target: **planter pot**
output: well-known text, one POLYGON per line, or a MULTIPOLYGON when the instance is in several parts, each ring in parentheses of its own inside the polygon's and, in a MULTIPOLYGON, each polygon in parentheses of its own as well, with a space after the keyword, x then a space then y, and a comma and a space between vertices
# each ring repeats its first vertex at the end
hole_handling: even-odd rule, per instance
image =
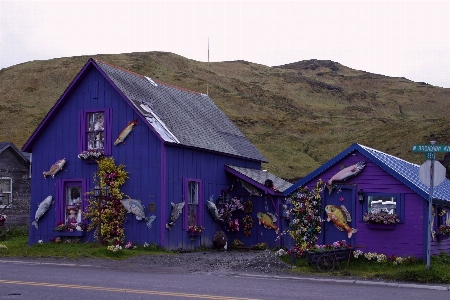
POLYGON ((450 235, 442 234, 438 234, 438 240, 445 240, 449 238, 450 236, 450 235))
POLYGON ((375 230, 393 230, 395 228, 396 224, 386 224, 370 223, 366 223, 367 228, 375 230))
POLYGON ((79 237, 84 236, 86 232, 84 231, 71 231, 73 232, 67 231, 53 231, 55 232, 57 236, 64 237, 79 237))

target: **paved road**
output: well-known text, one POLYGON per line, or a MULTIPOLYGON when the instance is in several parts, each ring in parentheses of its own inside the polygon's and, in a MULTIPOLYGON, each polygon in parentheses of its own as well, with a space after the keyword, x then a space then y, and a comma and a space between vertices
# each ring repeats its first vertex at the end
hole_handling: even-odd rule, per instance
POLYGON ((68 263, 52 263, 27 260, 23 261, 16 259, 0 259, 0 299, 44 299, 48 300, 57 299, 106 299, 110 300, 121 299, 163 299, 167 300, 176 299, 290 299, 343 299, 347 300, 358 299, 387 299, 391 300, 402 299, 414 300, 419 299, 450 299, 449 286, 404 284, 351 280, 336 280, 332 278, 311 278, 291 276, 258 275, 246 273, 223 273, 205 272, 177 273, 172 269, 132 268, 128 265, 123 267, 111 267, 93 264, 79 265, 68 263))

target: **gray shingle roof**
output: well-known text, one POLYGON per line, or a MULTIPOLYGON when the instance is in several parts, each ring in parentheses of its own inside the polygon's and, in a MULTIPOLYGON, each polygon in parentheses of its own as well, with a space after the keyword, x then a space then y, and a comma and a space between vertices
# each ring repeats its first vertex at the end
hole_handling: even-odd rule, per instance
POLYGON ((274 175, 267 171, 263 170, 259 170, 235 166, 227 165, 227 167, 233 170, 242 175, 244 175, 240 178, 245 177, 254 181, 258 183, 263 186, 267 179, 272 180, 275 191, 283 192, 287 189, 292 186, 292 184, 274 175))
POLYGON ((0 153, 1 153, 10 147, 20 156, 26 161, 30 162, 30 153, 20 151, 12 142, 0 142, 0 153))
MULTIPOLYGON (((427 200, 429 199, 430 188, 423 184, 419 178, 419 165, 411 163, 397 157, 393 156, 372 148, 355 143, 317 169, 300 180, 284 192, 287 196, 303 185, 329 168, 354 151, 358 151, 377 165, 399 180, 427 200)), ((433 201, 437 204, 446 205, 450 205, 450 180, 446 178, 443 183, 433 189, 433 201)))
POLYGON ((240 131, 231 121, 214 103, 207 95, 174 87, 169 85, 129 71, 118 68, 97 60, 93 60, 113 83, 147 120, 159 135, 167 142, 214 151, 259 161, 267 162, 266 158, 256 148, 240 131))

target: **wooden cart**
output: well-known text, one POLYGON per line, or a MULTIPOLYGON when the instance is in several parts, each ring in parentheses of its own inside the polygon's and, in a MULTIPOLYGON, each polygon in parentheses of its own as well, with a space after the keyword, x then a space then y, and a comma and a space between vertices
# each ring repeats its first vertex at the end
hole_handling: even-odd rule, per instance
POLYGON ((353 251, 353 247, 349 248, 329 250, 325 251, 311 252, 306 252, 306 257, 308 264, 316 264, 318 271, 333 271, 337 263, 340 268, 340 262, 347 260, 347 268, 353 251))

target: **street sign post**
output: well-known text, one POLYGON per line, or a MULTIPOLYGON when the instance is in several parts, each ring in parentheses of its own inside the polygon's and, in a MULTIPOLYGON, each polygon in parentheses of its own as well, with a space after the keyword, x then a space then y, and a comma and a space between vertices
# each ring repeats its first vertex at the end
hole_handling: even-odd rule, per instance
POLYGON ((450 152, 450 145, 413 145, 412 150, 414 152, 450 152))
POLYGON ((427 248, 427 261, 426 268, 429 269, 430 267, 430 253, 432 229, 432 222, 433 218, 432 213, 433 187, 439 185, 444 182, 446 173, 446 169, 439 161, 435 161, 435 152, 450 152, 450 145, 435 145, 435 141, 431 141, 429 145, 413 145, 412 150, 414 152, 425 152, 425 157, 429 160, 419 167, 419 178, 423 184, 429 187, 428 220, 427 248))

